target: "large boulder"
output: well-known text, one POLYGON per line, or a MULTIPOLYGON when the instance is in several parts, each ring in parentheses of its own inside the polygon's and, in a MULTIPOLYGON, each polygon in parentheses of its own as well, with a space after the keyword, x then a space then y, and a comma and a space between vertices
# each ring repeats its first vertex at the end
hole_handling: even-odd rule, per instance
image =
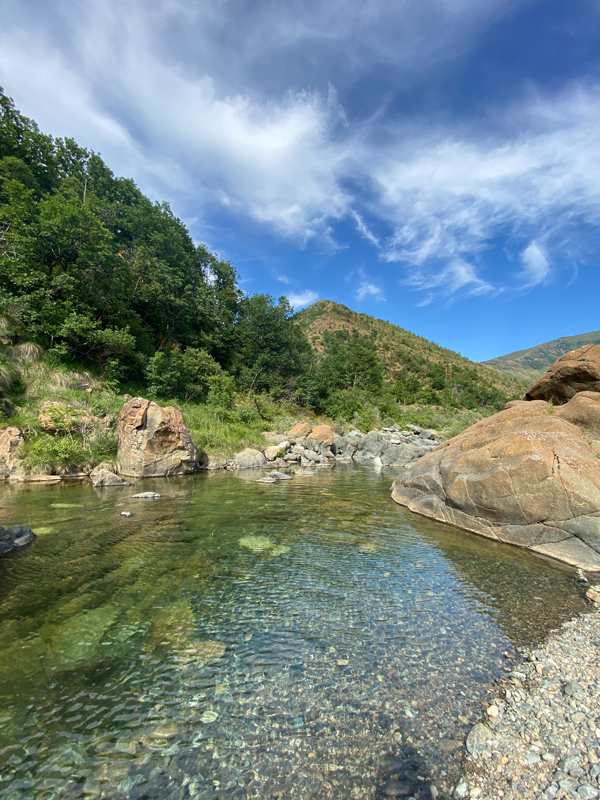
POLYGON ((563 355, 552 365, 544 375, 535 382, 525 395, 525 400, 545 400, 557 405, 565 403, 579 392, 600 392, 600 345, 586 345, 563 355))
POLYGON ((130 477, 156 477, 178 475, 196 472, 199 468, 197 454, 188 430, 179 411, 171 407, 162 408, 154 402, 138 397, 129 400, 124 406, 119 416, 117 429, 118 445, 118 456, 121 474, 130 477))
POLYGON ((267 464, 267 459, 261 451, 251 448, 247 448, 234 456, 233 465, 232 465, 234 469, 241 469, 261 467, 267 464))
POLYGON ((487 419, 482 420, 421 458, 394 482, 392 497, 396 502, 419 514, 498 540, 520 545, 591 571, 600 570, 600 462, 578 427, 562 418, 544 401, 522 401, 487 419))

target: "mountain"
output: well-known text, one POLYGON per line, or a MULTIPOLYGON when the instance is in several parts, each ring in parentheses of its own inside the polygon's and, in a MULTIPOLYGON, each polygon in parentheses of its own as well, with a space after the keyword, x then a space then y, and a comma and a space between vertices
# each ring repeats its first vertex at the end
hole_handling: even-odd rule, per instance
MULTIPOLYGON (((420 383, 420 391, 449 392, 455 396, 467 385, 477 391, 488 392, 510 398, 522 395, 524 387, 521 382, 506 374, 486 365, 470 361, 456 352, 440 346, 394 324, 365 314, 356 312, 344 306, 328 300, 320 300, 295 315, 297 322, 304 330, 312 347, 318 354, 325 355, 332 335, 341 331, 365 337, 373 344, 379 358, 385 381, 397 381, 408 375, 420 383)), ((421 401, 414 398, 406 402, 421 401)))
POLYGON ((517 380, 530 385, 538 378, 563 354, 588 344, 600 344, 600 331, 594 331, 588 333, 559 338, 534 347, 518 351, 486 361, 482 363, 497 370, 517 380))

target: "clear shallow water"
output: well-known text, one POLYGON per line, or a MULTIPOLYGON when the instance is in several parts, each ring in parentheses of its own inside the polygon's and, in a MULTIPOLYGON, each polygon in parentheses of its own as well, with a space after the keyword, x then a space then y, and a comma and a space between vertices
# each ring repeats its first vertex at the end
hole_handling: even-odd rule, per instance
POLYGON ((390 476, 350 465, 302 476, 275 486, 254 484, 255 474, 216 474, 142 483, 139 488, 95 490, 89 486, 0 487, 0 520, 31 525, 40 537, 31 548, 0 562, 0 800, 39 798, 377 798, 390 777, 397 774, 414 797, 429 798, 429 781, 444 790, 452 783, 465 731, 478 716, 486 689, 506 664, 502 652, 540 639, 563 620, 586 609, 571 571, 528 553, 428 521, 394 505, 389 496, 390 476), (162 498, 154 502, 131 500, 136 490, 160 491, 162 498))

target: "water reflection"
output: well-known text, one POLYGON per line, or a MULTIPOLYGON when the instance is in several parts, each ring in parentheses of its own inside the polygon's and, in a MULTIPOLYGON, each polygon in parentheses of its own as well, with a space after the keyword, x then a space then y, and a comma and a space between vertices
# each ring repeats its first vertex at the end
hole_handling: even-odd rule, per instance
POLYGON ((255 485, 252 474, 202 476, 151 482, 162 497, 157 502, 132 501, 133 488, 95 491, 87 485, 1 488, 2 519, 31 525, 41 536, 32 548, 0 562, 0 798, 109 797, 137 798, 372 797, 392 775, 416 797, 428 797, 430 780, 443 790, 451 782, 465 729, 476 716, 483 691, 503 667, 502 651, 534 639, 584 607, 580 591, 566 570, 526 553, 418 518, 390 502, 389 476, 353 466, 297 476, 280 486, 255 485))

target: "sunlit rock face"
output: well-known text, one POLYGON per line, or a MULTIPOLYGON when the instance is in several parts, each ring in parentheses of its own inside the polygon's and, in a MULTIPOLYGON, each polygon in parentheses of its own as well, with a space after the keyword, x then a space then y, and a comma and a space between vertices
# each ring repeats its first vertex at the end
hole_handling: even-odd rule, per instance
POLYGON ((544 375, 535 382, 525 395, 525 400, 544 400, 549 401, 556 405, 564 404, 580 392, 600 392, 600 345, 587 345, 563 355, 552 365, 544 375))
POLYGON ((568 415, 566 405, 561 415, 544 401, 510 403, 509 408, 476 424, 421 458, 394 482, 392 498, 415 512, 491 538, 523 546, 588 570, 600 570, 600 462, 582 431, 563 417, 568 415))
POLYGON ((170 407, 162 408, 155 403, 142 398, 133 398, 125 404, 119 416, 117 433, 118 439, 118 456, 121 474, 130 477, 159 477, 184 474, 197 471, 199 467, 197 454, 188 430, 179 411, 170 407))

